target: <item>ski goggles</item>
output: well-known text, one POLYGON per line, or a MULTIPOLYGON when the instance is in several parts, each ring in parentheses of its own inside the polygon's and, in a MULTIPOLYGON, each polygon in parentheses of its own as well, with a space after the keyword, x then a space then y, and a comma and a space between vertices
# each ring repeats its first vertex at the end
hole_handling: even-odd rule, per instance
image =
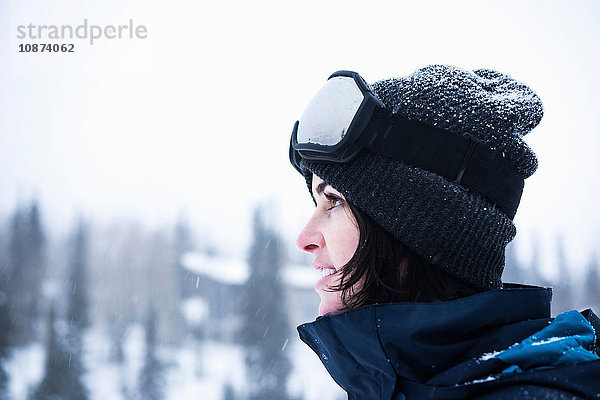
POLYGON ((302 174, 300 163, 302 159, 324 162, 343 163, 350 162, 364 148, 412 166, 432 172, 443 177, 467 190, 473 190, 495 203, 513 220, 523 191, 524 180, 502 151, 495 150, 464 136, 405 118, 400 113, 392 114, 377 97, 358 73, 350 71, 338 71, 331 75, 323 86, 311 100, 299 120, 295 122, 290 141, 289 155, 292 165, 302 174))

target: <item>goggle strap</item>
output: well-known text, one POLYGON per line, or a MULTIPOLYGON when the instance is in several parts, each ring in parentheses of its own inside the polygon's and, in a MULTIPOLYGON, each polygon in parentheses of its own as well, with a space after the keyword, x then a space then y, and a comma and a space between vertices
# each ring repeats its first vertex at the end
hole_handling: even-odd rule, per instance
MULTIPOLYGON (((375 115, 357 142, 360 146, 394 159, 402 161, 409 165, 435 173, 461 186, 479 193, 498 205, 510 218, 514 218, 523 191, 524 181, 516 169, 503 154, 471 139, 439 128, 428 126, 417 121, 409 120, 397 114, 392 117, 393 124, 385 123, 391 119, 389 115, 375 115)), ((375 110, 378 114, 387 112, 387 110, 375 110)))

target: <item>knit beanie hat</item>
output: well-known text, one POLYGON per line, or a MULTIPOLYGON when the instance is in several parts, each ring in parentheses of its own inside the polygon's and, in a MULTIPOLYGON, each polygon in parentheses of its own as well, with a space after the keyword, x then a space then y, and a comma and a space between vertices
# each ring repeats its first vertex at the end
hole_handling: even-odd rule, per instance
MULTIPOLYGON (((501 277, 505 260, 505 246, 515 237, 516 229, 510 217, 494 203, 481 195, 456 184, 439 175, 384 156, 364 148, 351 162, 335 163, 302 159, 300 165, 311 190, 312 172, 345 196, 347 200, 363 211, 398 240, 437 267, 473 286, 482 290, 501 289, 501 277)), ((540 99, 530 88, 499 72, 486 69, 468 71, 446 65, 431 65, 423 68, 406 77, 382 80, 370 85, 372 90, 392 113, 464 136, 495 150, 502 151, 523 179, 533 175, 538 165, 536 155, 521 138, 541 122, 543 111, 540 99)))

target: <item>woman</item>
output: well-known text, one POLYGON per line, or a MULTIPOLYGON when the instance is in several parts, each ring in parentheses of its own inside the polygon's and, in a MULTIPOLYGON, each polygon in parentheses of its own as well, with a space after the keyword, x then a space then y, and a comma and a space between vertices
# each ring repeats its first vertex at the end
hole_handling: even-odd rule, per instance
POLYGON ((314 255, 314 266, 324 274, 315 287, 321 298, 318 320, 298 327, 301 338, 315 351, 338 384, 348 392, 349 399, 413 399, 600 398, 600 365, 594 328, 600 330, 600 321, 590 312, 582 314, 572 311, 550 319, 551 289, 501 284, 505 247, 517 233, 512 220, 520 200, 524 180, 537 169, 537 157, 521 138, 539 124, 543 112, 539 97, 525 85, 493 70, 465 71, 454 67, 437 65, 423 68, 408 77, 389 79, 367 85, 356 72, 337 71, 311 101, 293 131, 290 148, 291 163, 304 176, 317 209, 296 240, 299 248, 314 255))

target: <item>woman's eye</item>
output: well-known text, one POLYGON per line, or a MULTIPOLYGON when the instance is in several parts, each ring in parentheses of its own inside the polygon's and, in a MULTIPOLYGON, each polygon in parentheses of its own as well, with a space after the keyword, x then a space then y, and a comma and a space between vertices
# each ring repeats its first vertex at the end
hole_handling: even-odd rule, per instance
POLYGON ((327 211, 331 210, 336 207, 343 204, 343 200, 340 198, 336 196, 328 194, 325 194, 325 196, 331 207, 327 208, 327 211))

